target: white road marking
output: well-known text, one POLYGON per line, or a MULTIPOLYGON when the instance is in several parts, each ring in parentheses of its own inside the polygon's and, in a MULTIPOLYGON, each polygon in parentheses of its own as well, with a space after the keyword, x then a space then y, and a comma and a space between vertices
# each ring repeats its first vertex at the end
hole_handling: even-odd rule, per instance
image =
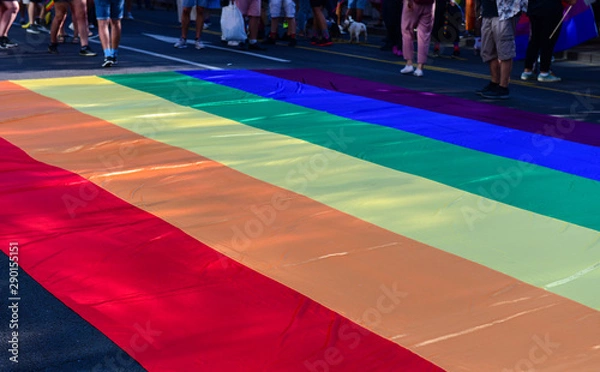
MULTIPOLYGON (((255 57, 269 60, 284 63, 289 63, 292 61, 288 60, 279 58, 261 54, 246 51, 237 49, 221 47, 213 45, 207 42, 203 42, 207 48, 225 51, 235 53, 249 55, 255 57)), ((178 38, 160 35, 145 33, 143 35, 168 43, 173 44, 179 40, 178 38)), ((187 40, 187 44, 194 44, 194 40, 187 40)))

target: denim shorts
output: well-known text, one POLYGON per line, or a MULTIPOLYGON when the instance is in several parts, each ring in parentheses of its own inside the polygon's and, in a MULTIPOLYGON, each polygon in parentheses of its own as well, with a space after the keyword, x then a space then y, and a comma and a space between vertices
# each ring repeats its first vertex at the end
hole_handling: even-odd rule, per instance
POLYGON ((367 4, 367 0, 348 0, 348 4, 347 8, 350 9, 360 9, 364 10, 365 9, 367 4))
POLYGON ((124 0, 95 0, 96 19, 101 20, 106 20, 110 19, 115 20, 119 20, 123 18, 124 8, 124 0))
POLYGON ((183 0, 182 3, 182 7, 189 8, 191 8, 195 6, 204 8, 208 8, 209 2, 208 0, 183 0))

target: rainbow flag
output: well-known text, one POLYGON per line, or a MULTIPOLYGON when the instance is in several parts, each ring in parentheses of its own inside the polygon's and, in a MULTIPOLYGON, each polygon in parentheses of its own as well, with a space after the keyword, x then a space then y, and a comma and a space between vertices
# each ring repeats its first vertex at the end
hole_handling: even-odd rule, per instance
MULTIPOLYGON (((589 4, 586 4, 585 0, 578 0, 566 16, 561 27, 560 34, 555 47, 555 52, 562 52, 598 36, 598 29, 595 22, 593 10, 589 4)), ((517 25, 515 42, 517 55, 516 59, 520 60, 525 58, 530 32, 529 19, 524 13, 520 18, 517 25)))
POLYGON ((0 195, 2 251, 12 257, 11 247, 18 243, 20 268, 149 371, 596 371, 600 363, 600 198, 600 129, 595 124, 562 119, 381 84, 317 70, 258 70, 254 71, 186 71, 0 82, 0 165, 0 195), (140 336, 139 329, 147 326, 154 332, 140 336))

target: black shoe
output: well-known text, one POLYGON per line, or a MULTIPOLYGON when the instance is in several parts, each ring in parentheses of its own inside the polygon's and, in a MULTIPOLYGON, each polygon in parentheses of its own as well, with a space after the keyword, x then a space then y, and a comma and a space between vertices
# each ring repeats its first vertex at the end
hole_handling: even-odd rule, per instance
POLYGON ((293 47, 295 47, 297 45, 297 41, 296 38, 290 38, 289 43, 288 41, 288 46, 293 47))
POLYGON ((386 44, 380 47, 381 52, 382 51, 392 51, 392 49, 393 45, 389 44, 386 44))
POLYGON ((117 57, 115 56, 111 56, 113 57, 109 57, 112 61, 113 62, 113 66, 118 64, 117 57))
POLYGON ((316 36, 312 36, 314 37, 311 37, 310 43, 313 45, 317 45, 319 41, 319 40, 316 36))
POLYGON ((490 99, 508 99, 509 97, 509 89, 506 87, 502 87, 498 85, 498 86, 488 91, 481 94, 482 97, 490 99))
POLYGON ((4 36, 6 37, 0 37, 0 49, 8 49, 18 47, 18 43, 11 41, 8 37, 4 36))
POLYGON ((48 47, 48 52, 52 54, 58 54, 58 43, 50 43, 48 47))
POLYGON ((263 47, 258 44, 258 42, 255 43, 249 43, 248 46, 248 50, 251 50, 264 51, 267 49, 263 47))
POLYGON ((104 68, 108 68, 113 66, 114 64, 113 57, 105 57, 104 62, 103 60, 102 67, 104 68))
POLYGON ((93 57, 97 55, 88 45, 86 45, 80 48, 79 54, 80 56, 93 57))
POLYGON ((456 57, 460 56, 460 49, 456 48, 454 48, 452 55, 452 56, 456 57))
POLYGON ((333 45, 333 41, 332 43, 331 38, 321 38, 319 42, 318 41, 317 46, 321 46, 321 47, 325 46, 329 46, 333 45))
POLYGON ((500 85, 498 83, 490 82, 486 85, 486 86, 482 88, 475 91, 475 93, 481 96, 482 95, 493 90, 494 89, 500 85))
POLYGON ((276 39, 271 37, 267 37, 263 42, 263 44, 269 45, 273 45, 276 44, 276 39))

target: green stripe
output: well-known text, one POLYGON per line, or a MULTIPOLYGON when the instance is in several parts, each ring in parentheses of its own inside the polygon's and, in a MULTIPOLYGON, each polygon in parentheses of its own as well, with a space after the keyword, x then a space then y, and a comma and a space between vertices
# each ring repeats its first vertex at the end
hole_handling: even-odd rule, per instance
MULTIPOLYGON (((311 143, 335 149, 349 155, 393 169, 427 178, 483 197, 600 231, 600 220, 597 216, 600 209, 600 186, 599 182, 528 163, 473 150, 390 128, 347 119, 283 102, 265 98, 242 91, 175 73, 156 73, 135 75, 116 75, 104 77, 116 83, 153 94, 181 105, 188 106, 264 130, 301 139, 311 143), (353 141, 340 148, 331 133, 339 133, 341 129, 353 141)), ((494 206, 483 205, 473 205, 473 211, 465 210, 466 214, 473 215, 472 225, 475 229, 478 221, 494 206)), ((524 153, 522 159, 527 160, 528 154, 524 153)), ((410 120, 409 116, 397 120, 410 120)))
MULTIPOLYGON (((599 232, 500 203, 470 230, 462 212, 485 198, 424 178, 391 169, 297 139, 259 129, 188 107, 96 77, 24 81, 18 83, 41 94, 57 99, 74 108, 150 138, 200 154, 265 182, 300 193, 320 202, 381 227, 502 272, 536 286, 542 287, 596 309, 600 309, 600 298, 597 294, 600 253, 599 232)), ((331 254, 346 248, 336 246, 334 237, 323 237, 323 243, 331 254)), ((186 96, 181 85, 173 84, 169 89, 171 96, 186 96)), ((142 191, 145 182, 140 179, 142 191)), ((276 232, 287 234, 288 230, 276 232)), ((425 265, 441 264, 432 262, 425 265)))

